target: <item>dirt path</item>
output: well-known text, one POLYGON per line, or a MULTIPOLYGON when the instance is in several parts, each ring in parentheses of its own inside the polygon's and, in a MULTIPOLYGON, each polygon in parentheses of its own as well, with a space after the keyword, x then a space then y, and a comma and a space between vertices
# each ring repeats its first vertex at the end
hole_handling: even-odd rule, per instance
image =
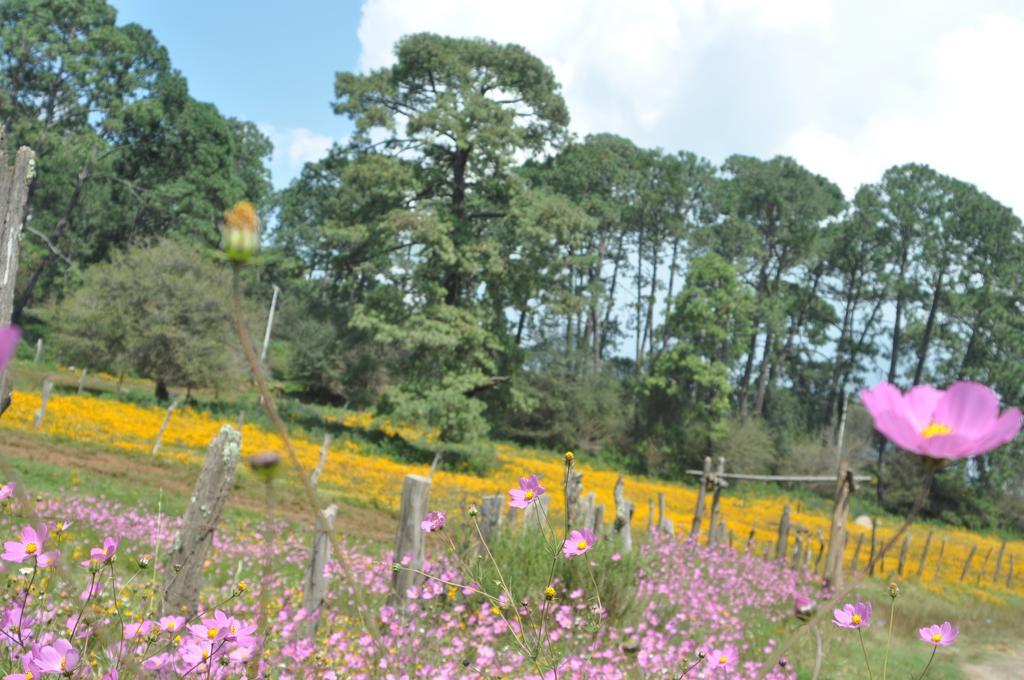
MULTIPOLYGON (((37 464, 55 466, 113 480, 130 488, 139 499, 155 497, 159 492, 185 500, 190 496, 200 467, 166 462, 146 456, 92 447, 82 448, 34 435, 4 430, 0 434, 0 455, 8 459, 22 459, 37 464)), ((394 539, 395 518, 383 511, 337 502, 339 509, 336 525, 343 535, 361 540, 386 544, 394 539)), ((310 516, 296 483, 282 484, 276 493, 277 511, 286 518, 301 522, 310 516)), ((228 503, 229 507, 260 513, 264 506, 262 489, 237 483, 228 503)))
POLYGON ((968 680, 1017 680, 1024 679, 1024 648, 1017 646, 1001 645, 986 649, 986 653, 980 658, 972 662, 961 664, 960 668, 968 680))

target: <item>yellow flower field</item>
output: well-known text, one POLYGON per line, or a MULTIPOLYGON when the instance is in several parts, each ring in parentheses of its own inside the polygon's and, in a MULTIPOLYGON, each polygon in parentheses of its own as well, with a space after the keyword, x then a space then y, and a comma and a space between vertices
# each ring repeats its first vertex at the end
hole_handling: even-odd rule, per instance
MULTIPOLYGON (((920 525, 910 529, 912 538, 903 579, 920 580, 928 590, 960 590, 996 603, 1011 591, 1024 596, 1024 576, 1019 575, 1024 557, 1024 540, 1008 541, 1005 547, 998 584, 993 581, 1001 539, 947 527, 935 530, 922 575, 916 573, 928 528, 920 525), (972 546, 978 546, 969 571, 961 583, 961 570, 972 546), (1010 589, 1005 584, 1012 555, 1015 573, 1010 589), (941 546, 942 570, 936 575, 941 546)), ((118 449, 136 455, 148 456, 166 411, 90 396, 52 395, 41 430, 45 434, 118 449)), ((320 486, 355 503, 396 511, 405 474, 427 474, 428 466, 399 462, 362 448, 358 442, 344 437, 332 443, 320 486)), ((535 473, 553 496, 553 512, 563 503, 560 488, 564 469, 561 455, 498 444, 495 449, 499 467, 487 477, 441 471, 434 475, 432 506, 443 510, 478 501, 483 495, 506 494, 520 476, 535 473)), ((730 497, 727 489, 721 500, 722 514, 738 545, 744 544, 752 531, 757 551, 770 541, 773 555, 778 520, 787 501, 784 497, 749 499, 730 497)), ((648 525, 648 501, 663 492, 677 534, 688 533, 697 497, 697 488, 641 477, 628 477, 625 494, 637 504, 632 526, 640 534, 648 525)), ((224 422, 204 412, 184 407, 175 412, 165 434, 159 456, 199 465, 205 448, 224 422)), ((590 467, 577 459, 578 469, 583 472, 584 492, 596 492, 597 502, 605 505, 605 520, 610 521, 614 514, 613 489, 619 473, 590 467)), ((16 390, 12 405, 0 422, 0 428, 33 432, 33 415, 40 406, 40 395, 16 390)), ((813 550, 812 563, 818 558, 818 532, 828 536, 830 518, 824 514, 804 511, 798 504, 791 506, 793 524, 807 529, 813 550)), ((281 449, 277 436, 256 425, 243 425, 243 456, 281 449)), ((409 427, 376 424, 371 413, 351 413, 340 420, 352 429, 386 428, 389 436, 432 438, 409 427)), ((294 442, 302 464, 312 471, 319 457, 321 443, 295 433, 294 442)), ((865 565, 871 531, 851 524, 846 553, 847 564, 852 560, 859 535, 866 535, 858 563, 865 565)), ((878 532, 879 545, 897 529, 893 521, 881 521, 878 532)), ((899 553, 899 544, 886 556, 885 571, 895 571, 899 553)))

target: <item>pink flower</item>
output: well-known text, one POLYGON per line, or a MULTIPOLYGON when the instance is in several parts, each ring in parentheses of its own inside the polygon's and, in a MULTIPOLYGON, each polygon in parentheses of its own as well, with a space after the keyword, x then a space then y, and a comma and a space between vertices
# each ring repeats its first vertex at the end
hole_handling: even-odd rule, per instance
POLYGON ((806 620, 810 618, 816 608, 815 602, 809 598, 798 595, 794 597, 794 612, 796 616, 802 620, 806 620))
POLYGON ((59 639, 51 646, 44 646, 33 654, 33 664, 40 673, 54 673, 65 674, 74 669, 79 659, 79 654, 66 639, 59 639))
POLYGON ((15 489, 15 482, 12 481, 7 483, 0 487, 0 500, 12 497, 15 489))
POLYGON ((732 671, 738 659, 738 653, 736 649, 733 645, 726 645, 720 649, 713 649, 708 656, 708 668, 712 670, 719 669, 727 671, 732 671))
POLYGON ((32 558, 41 556, 43 545, 48 535, 44 527, 40 532, 30 526, 24 526, 21 531, 20 541, 5 541, 4 546, 4 551, 0 557, 4 560, 16 563, 20 563, 32 558))
POLYGON ((519 508, 525 508, 532 502, 545 493, 545 489, 541 486, 535 473, 528 478, 520 478, 519 483, 520 489, 510 489, 509 494, 511 498, 509 506, 519 508))
POLYGON ((446 521, 446 513, 439 511, 432 511, 427 513, 426 517, 421 523, 422 530, 429 533, 439 531, 444 528, 446 521))
POLYGON ((569 558, 580 555, 582 555, 591 549, 596 539, 592 531, 588 527, 581 530, 574 530, 570 533, 563 546, 563 552, 569 558))
POLYGON ((861 397, 864 405, 873 417, 875 428, 903 450, 937 459, 956 459, 980 455, 1009 442, 1017 436, 1021 427, 1021 411, 1015 407, 1006 410, 1000 415, 998 398, 990 388, 974 382, 956 382, 944 391, 925 385, 914 386, 905 394, 889 383, 881 383, 869 390, 862 390, 861 397))
POLYGON ((92 548, 90 551, 90 556, 92 560, 96 560, 104 563, 112 559, 116 553, 119 544, 118 540, 108 536, 104 540, 102 548, 92 548))
POLYGON ((181 616, 165 616, 159 619, 158 624, 159 630, 176 635, 185 624, 185 618, 181 616))
POLYGON ((859 602, 855 604, 845 604, 842 609, 835 609, 833 623, 840 627, 853 629, 856 628, 866 628, 869 624, 872 612, 872 606, 870 602, 859 602))
POLYGON ((7 326, 0 328, 0 371, 6 366, 14 354, 21 337, 21 329, 15 326, 7 326))
POLYGON ((24 673, 18 673, 8 674, 4 676, 4 680, 31 680, 34 676, 33 656, 30 652, 21 656, 21 660, 24 673))
POLYGON ((935 646, 947 646, 953 644, 957 638, 959 633, 958 627, 952 625, 947 621, 940 626, 936 625, 925 627, 919 629, 920 638, 922 641, 935 646))

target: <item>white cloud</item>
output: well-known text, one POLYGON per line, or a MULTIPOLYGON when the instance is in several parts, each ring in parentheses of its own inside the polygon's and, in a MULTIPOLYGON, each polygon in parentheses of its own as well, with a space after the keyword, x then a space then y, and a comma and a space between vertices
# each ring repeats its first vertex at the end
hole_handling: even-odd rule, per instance
POLYGON ((272 175, 276 186, 280 187, 282 183, 298 175, 305 163, 315 161, 324 157, 334 142, 332 138, 301 127, 280 130, 271 124, 261 123, 257 126, 273 142, 274 150, 271 162, 272 175))
POLYGON ((1024 7, 1016 0, 944 0, 941 12, 928 0, 523 0, 512 4, 473 0, 366 0, 358 33, 362 48, 359 67, 365 71, 393 63, 393 44, 404 34, 422 31, 522 44, 550 65, 563 88, 576 133, 607 131, 624 135, 643 145, 696 151, 717 162, 734 152, 765 157, 785 152, 851 191, 860 183, 876 181, 889 165, 911 161, 930 163, 942 172, 973 182, 1024 215, 1024 199, 1013 163, 1024 154, 1024 136, 1018 130, 1024 115, 1024 89, 1017 86, 1017 71, 1024 62, 1024 7))

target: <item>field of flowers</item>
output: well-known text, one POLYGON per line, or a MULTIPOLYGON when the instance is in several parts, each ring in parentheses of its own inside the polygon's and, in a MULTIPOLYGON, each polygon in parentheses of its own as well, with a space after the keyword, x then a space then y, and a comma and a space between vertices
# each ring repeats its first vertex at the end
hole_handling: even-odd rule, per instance
MULTIPOLYGON (((1024 559, 1024 540, 1013 540, 1006 543, 999 582, 992 581, 1001 542, 1000 538, 948 527, 936 528, 922 573, 916 573, 927 527, 912 527, 912 540, 903 577, 920 581, 923 587, 939 592, 952 590, 997 603, 1011 593, 1024 596, 1024 577, 1015 575, 1008 589, 1005 581, 1012 555, 1018 572, 1024 559), (961 582, 961 569, 974 545, 977 549, 969 572, 961 582), (941 572, 935 573, 943 541, 941 572)), ((74 441, 112 447, 133 455, 148 456, 165 414, 165 409, 141 406, 98 397, 55 394, 50 400, 40 432, 74 441)), ((360 437, 341 437, 334 441, 320 483, 352 503, 396 511, 403 478, 407 473, 426 474, 429 467, 397 461, 382 455, 360 437)), ((434 474, 431 504, 448 510, 490 494, 504 494, 524 472, 536 474, 554 488, 563 473, 561 455, 496 445, 497 469, 486 477, 443 471, 434 474)), ((781 495, 773 498, 734 498, 724 494, 721 507, 727 526, 742 544, 753 531, 755 545, 775 540, 776 527, 784 505, 793 503, 781 495)), ((222 422, 208 413, 184 407, 176 411, 164 436, 160 456, 197 464, 222 422)), ((688 531, 697 496, 696 488, 640 477, 626 479, 627 494, 637 505, 633 526, 639 530, 648 525, 648 500, 664 492, 669 516, 679 533, 688 531)), ((16 390, 11 408, 0 421, 0 428, 33 432, 33 415, 41 403, 39 394, 16 390)), ((581 460, 585 491, 595 491, 598 502, 613 508, 613 487, 620 473, 589 467, 581 460)), ((279 450, 279 441, 273 433, 252 424, 243 425, 243 456, 279 450)), ((791 507, 793 524, 808 529, 816 559, 818 531, 827 536, 830 517, 795 505, 791 507)), ((349 413, 340 419, 349 429, 388 428, 387 435, 411 438, 425 436, 409 428, 376 422, 370 413, 349 413)), ((295 445, 303 464, 310 470, 317 464, 321 443, 293 432, 295 445)), ((870 530, 852 524, 845 558, 851 562, 859 535, 866 534, 859 560, 862 567, 867 557, 870 530)), ((897 521, 882 519, 878 526, 879 543, 896 530, 897 521)), ((886 570, 895 569, 897 550, 891 551, 885 562, 886 570)), ((555 488, 553 508, 560 507, 560 492, 555 488)))

